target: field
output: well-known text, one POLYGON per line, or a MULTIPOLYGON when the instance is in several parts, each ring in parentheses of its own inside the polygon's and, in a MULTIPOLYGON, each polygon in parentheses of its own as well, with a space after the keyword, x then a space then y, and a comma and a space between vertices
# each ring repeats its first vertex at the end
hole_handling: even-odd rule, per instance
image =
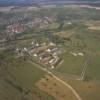
POLYGON ((73 100, 77 100, 77 99, 70 89, 65 86, 61 83, 51 76, 50 75, 46 75, 45 77, 40 80, 40 81, 36 83, 36 86, 41 90, 46 92, 56 98, 56 100, 68 100, 66 99, 70 100, 68 99, 73 100))
POLYGON ((27 59, 25 62, 22 58, 19 59, 15 58, 14 53, 14 52, 8 50, 6 51, 0 51, 0 100, 6 100, 4 99, 11 100, 27 100, 25 99, 32 100, 41 100, 39 99, 44 100, 53 100, 53 97, 50 96, 45 93, 41 92, 38 88, 35 87, 35 83, 42 77, 44 76, 45 72, 42 71, 33 65, 29 63, 28 63, 27 59))
POLYGON ((63 60, 64 60, 61 65, 60 65, 55 69, 59 72, 64 73, 77 75, 77 76, 81 74, 82 70, 82 67, 84 63, 84 58, 86 57, 76 56, 73 55, 69 53, 71 52, 65 52, 63 55, 63 60))
POLYGON ((100 98, 99 91, 100 93, 100 87, 99 89, 100 85, 100 82, 96 81, 90 81, 86 82, 71 80, 67 80, 67 81, 79 94, 82 98, 84 100, 99 100, 100 98))
POLYGON ((99 66, 100 64, 100 55, 99 54, 97 55, 92 56, 91 61, 88 66, 87 72, 87 76, 91 78, 89 79, 96 80, 100 80, 99 72, 100 68, 99 66))

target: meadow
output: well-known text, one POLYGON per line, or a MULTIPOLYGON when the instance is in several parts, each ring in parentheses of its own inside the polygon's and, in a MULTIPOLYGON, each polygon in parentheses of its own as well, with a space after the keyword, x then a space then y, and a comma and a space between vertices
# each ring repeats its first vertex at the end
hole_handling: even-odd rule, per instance
POLYGON ((54 100, 54 98, 45 93, 40 91, 35 85, 36 82, 42 78, 40 77, 43 77, 45 73, 46 72, 42 71, 35 66, 31 64, 26 60, 22 59, 24 58, 19 58, 19 59, 15 57, 13 50, 6 50, 4 51, 0 51, 0 99, 3 100, 5 99, 10 100, 27 100, 25 99, 30 100, 41 100, 39 99, 44 100, 54 100))

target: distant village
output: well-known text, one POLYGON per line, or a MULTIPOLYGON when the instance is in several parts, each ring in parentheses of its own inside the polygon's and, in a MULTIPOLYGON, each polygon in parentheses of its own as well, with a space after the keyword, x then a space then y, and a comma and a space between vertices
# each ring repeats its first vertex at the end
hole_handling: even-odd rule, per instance
POLYGON ((25 31, 29 28, 30 28, 30 29, 38 26, 38 28, 42 28, 43 26, 47 27, 45 26, 49 24, 48 23, 52 22, 52 18, 46 17, 42 18, 36 18, 30 21, 24 22, 25 23, 18 22, 7 26, 6 28, 6 32, 11 33, 17 33, 15 34, 21 33, 25 31))
POLYGON ((29 31, 27 30, 33 29, 38 27, 38 29, 42 29, 47 28, 49 24, 55 21, 55 20, 52 16, 50 17, 46 17, 48 16, 41 18, 34 18, 28 21, 22 21, 18 20, 17 22, 13 22, 11 25, 11 23, 7 25, 6 24, 5 30, 1 33, 0 34, 0 42, 3 42, 7 40, 7 39, 12 40, 14 40, 16 36, 16 35, 21 34, 24 32, 29 31))

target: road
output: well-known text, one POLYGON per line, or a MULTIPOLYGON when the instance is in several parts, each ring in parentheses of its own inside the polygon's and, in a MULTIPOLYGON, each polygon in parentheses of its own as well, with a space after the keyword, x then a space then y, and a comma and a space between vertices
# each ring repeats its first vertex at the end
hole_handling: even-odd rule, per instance
POLYGON ((61 83, 71 90, 78 100, 82 100, 82 99, 75 90, 75 89, 72 88, 69 84, 58 77, 56 76, 51 72, 45 68, 44 68, 37 64, 31 61, 29 61, 30 63, 36 65, 36 67, 37 67, 42 70, 46 72, 51 75, 52 75, 52 77, 59 81, 61 83))

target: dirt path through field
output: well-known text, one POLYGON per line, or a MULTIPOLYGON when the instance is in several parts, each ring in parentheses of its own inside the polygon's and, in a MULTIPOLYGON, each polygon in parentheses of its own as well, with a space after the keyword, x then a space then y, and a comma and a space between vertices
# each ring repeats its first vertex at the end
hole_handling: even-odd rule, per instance
POLYGON ((53 73, 49 71, 45 68, 44 68, 37 64, 31 61, 29 61, 30 63, 36 65, 36 67, 37 67, 51 75, 53 75, 51 76, 57 80, 70 89, 77 98, 78 100, 82 100, 82 99, 74 89, 67 83, 62 80, 58 77, 53 74, 53 73))

